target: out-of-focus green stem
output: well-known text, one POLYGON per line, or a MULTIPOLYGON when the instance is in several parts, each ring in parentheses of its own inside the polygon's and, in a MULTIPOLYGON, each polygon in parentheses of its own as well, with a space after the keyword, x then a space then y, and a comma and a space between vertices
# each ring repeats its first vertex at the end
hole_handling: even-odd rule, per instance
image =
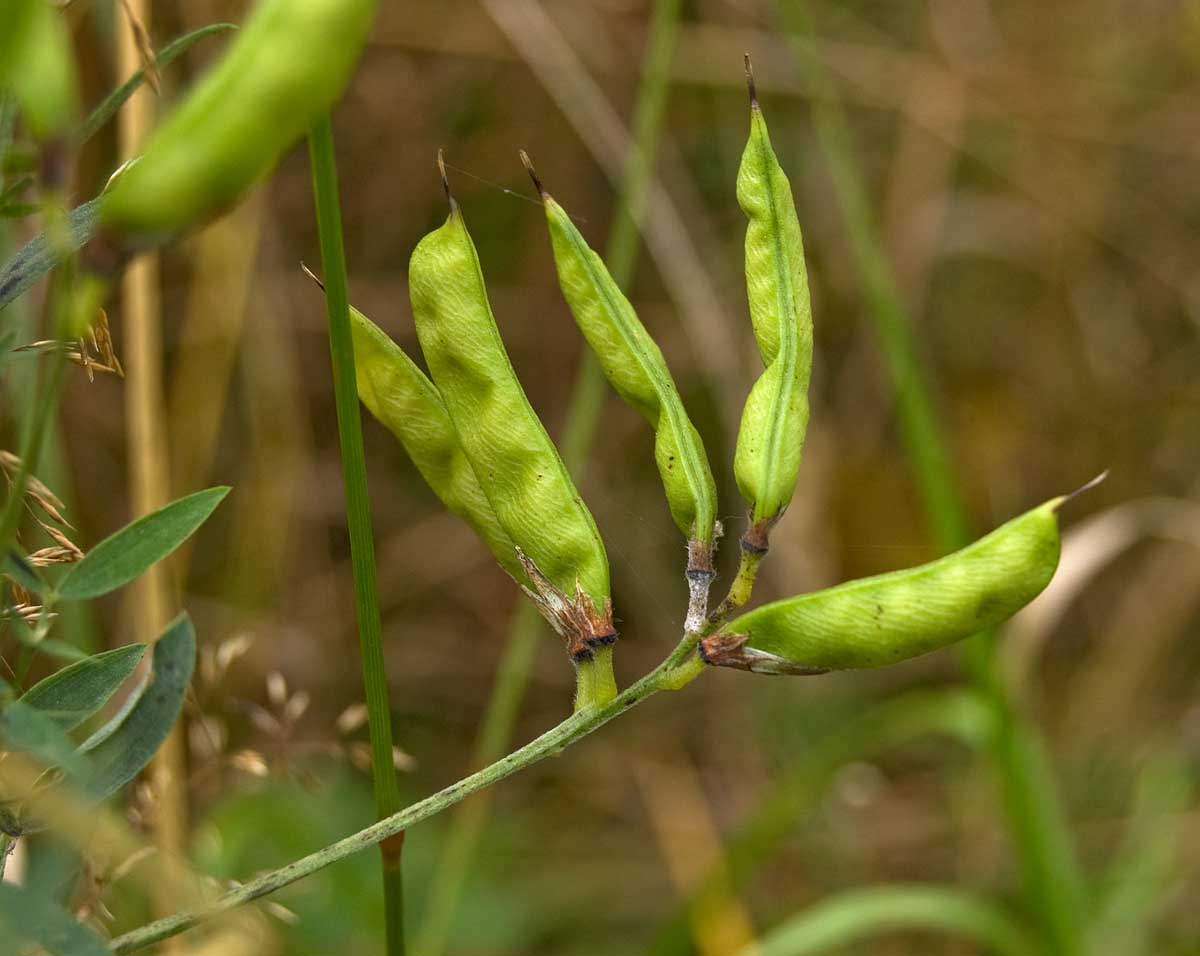
MULTIPOLYGON (((674 51, 683 0, 655 0, 633 122, 633 151, 629 157, 606 250, 606 260, 615 282, 627 289, 637 262, 641 221, 652 176, 669 86, 669 70, 674 51)), ((485 792, 464 803, 453 813, 446 842, 433 877, 428 907, 413 949, 417 956, 439 956, 444 950, 453 918, 489 813, 491 793, 485 792)), ((474 766, 483 766, 497 759, 509 745, 542 632, 541 619, 529 602, 522 602, 514 614, 506 647, 473 754, 474 766)), ((606 396, 606 384, 601 368, 589 349, 585 349, 567 410, 561 446, 565 464, 577 480, 585 468, 606 396)))
POLYGON ((1039 949, 1025 929, 998 905, 953 887, 934 884, 889 884, 848 891, 817 903, 792 918, 739 956, 808 956, 850 946, 884 933, 902 930, 919 930, 970 938, 998 956, 1034 956, 1039 949))
MULTIPOLYGON (((786 26, 797 57, 815 92, 812 114, 818 142, 827 159, 855 263, 863 283, 870 318, 889 370, 898 416, 919 493, 936 540, 947 551, 963 546, 969 540, 969 524, 907 314, 893 277, 871 210, 869 197, 857 165, 848 127, 834 84, 814 46, 805 5, 801 0, 777 0, 777 9, 786 26)), ((991 749, 1021 866, 1028 900, 1053 956, 1077 956, 1082 952, 1085 894, 1082 876, 1042 745, 1032 725, 1017 710, 994 662, 995 631, 975 636, 965 643, 964 654, 968 672, 995 712, 997 727, 991 749)))
MULTIPOLYGON (((376 809, 380 820, 396 813, 401 805, 394 764, 390 706, 382 645, 380 613, 377 596, 377 579, 366 478, 365 458, 357 393, 333 136, 329 117, 324 117, 310 130, 309 141, 315 203, 327 303, 335 400, 345 487, 345 496, 365 694, 368 714, 376 809)), ((401 866, 402 830, 380 843, 381 851, 388 955, 402 956, 405 950, 401 866)))

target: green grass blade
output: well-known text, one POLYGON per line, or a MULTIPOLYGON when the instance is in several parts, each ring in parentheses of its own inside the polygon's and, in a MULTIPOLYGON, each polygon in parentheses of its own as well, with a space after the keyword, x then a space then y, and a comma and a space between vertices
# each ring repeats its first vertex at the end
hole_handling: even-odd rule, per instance
MULTIPOLYGON (((145 71, 140 69, 107 96, 84 121, 76 132, 77 145, 85 144, 112 119, 121 107, 137 90, 145 80, 145 71)), ((156 68, 164 69, 200 41, 212 35, 237 29, 236 25, 228 23, 216 23, 199 28, 175 39, 162 48, 155 56, 156 68)))
MULTIPOLYGON (((377 595, 377 576, 372 536, 348 294, 333 135, 329 117, 323 117, 309 133, 310 160, 327 304, 334 391, 341 452, 357 618, 372 757, 372 769, 377 813, 381 818, 399 811, 401 804, 394 765, 390 705, 382 647, 381 618, 377 595)), ((401 850, 403 835, 381 845, 382 871, 388 955, 401 956, 405 950, 401 850)))

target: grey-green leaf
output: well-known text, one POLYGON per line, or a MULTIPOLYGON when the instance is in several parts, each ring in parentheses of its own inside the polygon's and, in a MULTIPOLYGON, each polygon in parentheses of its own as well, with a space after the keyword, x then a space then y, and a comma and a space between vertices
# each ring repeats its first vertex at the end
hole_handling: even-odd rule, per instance
POLYGON ((132 673, 145 653, 146 645, 132 644, 85 658, 60 670, 36 684, 21 698, 22 702, 48 715, 65 731, 73 730, 98 711, 132 673))
MULTIPOLYGON (((44 234, 39 234, 14 255, 0 270, 0 310, 26 291, 59 263, 60 257, 51 246, 44 234)), ((67 230, 63 253, 68 254, 76 252, 94 236, 96 230, 100 201, 98 197, 70 211, 67 216, 67 230)))
POLYGON ((136 705, 112 735, 92 751, 93 770, 88 789, 97 798, 104 799, 118 791, 146 766, 164 741, 179 715, 194 668, 196 649, 194 629, 189 616, 183 612, 172 623, 154 645, 152 676, 150 683, 136 705))
POLYGON ((0 573, 9 577, 23 588, 35 594, 40 595, 44 594, 46 587, 45 583, 27 557, 14 549, 9 551, 0 564, 0 573))
POLYGON ((0 939, 5 940, 5 953, 21 953, 28 947, 37 947, 54 956, 111 956, 107 944, 97 935, 79 922, 52 899, 13 883, 3 882, 0 886, 0 939))
POLYGON ((151 566, 169 555, 204 523, 229 491, 229 487, 217 487, 182 498, 151 514, 140 518, 98 544, 62 578, 58 590, 59 598, 69 600, 93 598, 110 592, 134 580, 151 566))
POLYGON ((19 700, 11 703, 0 714, 0 736, 7 748, 26 752, 51 766, 60 767, 78 777, 84 765, 76 753, 74 744, 55 720, 49 715, 19 700))

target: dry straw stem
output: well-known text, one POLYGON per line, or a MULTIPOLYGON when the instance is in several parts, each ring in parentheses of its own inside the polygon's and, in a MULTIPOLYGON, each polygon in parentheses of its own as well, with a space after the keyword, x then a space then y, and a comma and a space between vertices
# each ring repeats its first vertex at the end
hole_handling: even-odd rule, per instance
MULTIPOLYGON (((121 292, 128 367, 126 394, 126 436, 130 473, 131 510, 135 518, 164 507, 169 501, 167 445, 163 419, 161 316, 158 257, 147 253, 132 260, 122 278, 121 292)), ((186 778, 183 721, 173 728, 150 768, 160 798, 155 837, 161 850, 175 855, 183 851, 187 830, 186 778)), ((151 567, 133 587, 134 635, 138 641, 149 644, 158 638, 171 616, 172 604, 167 564, 161 562, 151 567)), ((118 135, 122 160, 136 156, 153 127, 156 100, 152 90, 144 87, 135 92, 118 115, 118 135)), ((123 4, 131 29, 117 31, 117 62, 120 75, 127 76, 148 65, 144 51, 150 12, 148 0, 128 0, 123 4)), ((170 900, 158 899, 159 912, 169 912, 170 900)))

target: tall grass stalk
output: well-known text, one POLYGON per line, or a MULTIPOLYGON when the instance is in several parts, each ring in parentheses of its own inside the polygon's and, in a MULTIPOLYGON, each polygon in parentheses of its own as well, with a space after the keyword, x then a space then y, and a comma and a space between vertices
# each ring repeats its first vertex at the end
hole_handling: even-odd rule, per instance
MULTIPOLYGON (((128 265, 121 279, 121 305, 126 354, 125 417, 131 512, 135 518, 153 512, 169 503, 169 457, 164 420, 163 377, 159 256, 153 252, 140 255, 128 265)), ((183 722, 177 722, 152 762, 151 773, 156 792, 155 837, 159 850, 173 856, 183 853, 187 837, 186 761, 183 722)), ((132 588, 133 633, 138 641, 151 644, 159 637, 173 614, 168 563, 160 562, 151 567, 132 588)), ((120 159, 127 160, 137 155, 154 127, 155 97, 145 85, 131 96, 117 116, 120 159)), ((123 77, 132 75, 144 66, 135 37, 134 24, 119 16, 115 31, 117 67, 123 77)), ((142 28, 149 28, 149 0, 125 0, 123 8, 128 18, 136 18, 142 28)), ((163 894, 154 902, 159 912, 169 912, 173 901, 163 894)))
MULTIPOLYGON (((380 819, 391 816, 402 807, 394 764, 391 717, 381 634, 381 618, 377 595, 377 577, 366 480, 366 472, 349 312, 346 267, 341 222, 333 134, 329 117, 324 117, 310 131, 309 142, 315 204, 327 303, 335 401, 342 461, 357 618, 369 728, 376 811, 380 819)), ((381 852, 388 956, 402 956, 405 951, 401 851, 404 834, 402 829, 380 843, 381 852)))
MULTIPOLYGON (((796 57, 815 91, 812 115, 818 143, 827 160, 855 263, 862 281, 870 318, 888 368, 907 453, 929 523, 939 545, 947 552, 969 543, 969 523, 912 331, 912 324, 892 274, 870 206, 869 195, 856 163, 849 128, 833 82, 815 46, 805 3, 777 0, 779 15, 787 26, 796 57)), ((996 731, 991 750, 1023 874, 1027 899, 1054 956, 1078 956, 1083 946, 1084 886, 1080 869, 1041 741, 1032 725, 1018 710, 995 661, 996 630, 977 635, 964 644, 964 657, 968 673, 995 713, 996 731)))
MULTIPOLYGON (((616 283, 627 290, 638 260, 640 231, 663 123, 670 76, 683 0, 654 0, 632 125, 633 145, 618 192, 616 209, 604 256, 616 283)), ((473 752, 473 766, 483 767, 499 759, 509 748, 544 626, 540 617, 530 603, 522 601, 513 615, 508 639, 473 752)), ((444 847, 433 876, 428 907, 414 947, 417 956, 439 956, 444 951, 457 906, 472 866, 490 809, 490 791, 462 804, 453 814, 444 847)), ((608 387, 598 362, 586 347, 566 413, 561 445, 564 462, 578 482, 587 464, 608 387)))

